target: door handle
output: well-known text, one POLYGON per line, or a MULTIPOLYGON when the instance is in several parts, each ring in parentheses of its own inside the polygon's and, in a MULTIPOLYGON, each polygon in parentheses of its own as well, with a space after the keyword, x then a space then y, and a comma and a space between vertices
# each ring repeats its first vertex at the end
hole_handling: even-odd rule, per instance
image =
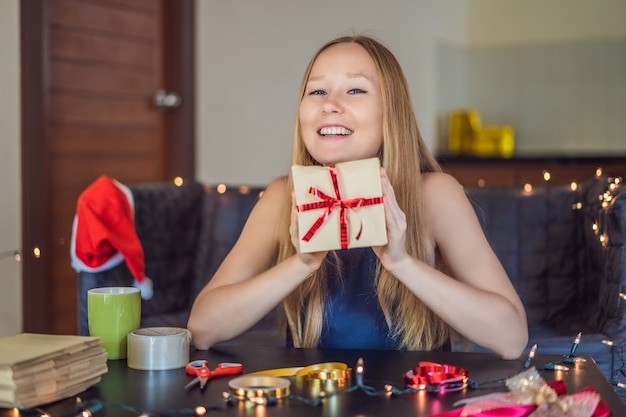
POLYGON ((168 92, 164 89, 160 89, 156 91, 154 96, 153 101, 155 107, 160 110, 171 110, 177 108, 181 105, 182 101, 182 97, 178 94, 174 92, 168 92))

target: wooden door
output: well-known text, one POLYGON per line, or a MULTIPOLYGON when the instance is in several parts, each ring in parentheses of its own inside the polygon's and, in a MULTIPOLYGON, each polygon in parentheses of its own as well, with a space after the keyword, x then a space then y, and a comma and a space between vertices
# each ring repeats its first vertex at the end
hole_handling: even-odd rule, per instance
POLYGON ((127 184, 170 180, 176 176, 194 178, 193 149, 193 0, 47 0, 21 2, 22 92, 23 292, 24 331, 64 334, 76 334, 76 273, 70 266, 70 243, 72 223, 79 193, 101 175, 107 175, 127 184), (175 91, 182 96, 182 105, 165 111, 154 106, 153 97, 158 90, 175 91))

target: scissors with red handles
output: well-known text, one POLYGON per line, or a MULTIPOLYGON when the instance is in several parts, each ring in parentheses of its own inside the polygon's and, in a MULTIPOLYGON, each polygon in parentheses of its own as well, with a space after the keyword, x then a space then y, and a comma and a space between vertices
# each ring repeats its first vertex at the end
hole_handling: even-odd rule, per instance
POLYGON ((242 364, 238 363, 219 363, 216 368, 212 371, 208 368, 208 361, 204 360, 196 360, 189 362, 186 366, 186 373, 190 375, 195 375, 195 378, 183 387, 187 390, 199 384, 201 391, 205 388, 208 380, 214 377, 225 375, 233 375, 241 373, 243 368, 242 364))

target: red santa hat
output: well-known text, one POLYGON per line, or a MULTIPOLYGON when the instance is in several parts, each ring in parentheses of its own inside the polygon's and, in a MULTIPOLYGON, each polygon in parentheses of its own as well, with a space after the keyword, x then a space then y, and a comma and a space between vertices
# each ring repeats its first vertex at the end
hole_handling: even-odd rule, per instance
POLYGON ((106 176, 101 176, 80 194, 78 199, 76 215, 74 219, 71 244, 71 259, 73 268, 78 271, 98 272, 110 269, 125 261, 134 279, 133 285, 141 290, 142 299, 151 299, 153 294, 152 280, 145 276, 143 247, 136 234, 134 222, 134 202, 132 194, 128 187, 106 176))

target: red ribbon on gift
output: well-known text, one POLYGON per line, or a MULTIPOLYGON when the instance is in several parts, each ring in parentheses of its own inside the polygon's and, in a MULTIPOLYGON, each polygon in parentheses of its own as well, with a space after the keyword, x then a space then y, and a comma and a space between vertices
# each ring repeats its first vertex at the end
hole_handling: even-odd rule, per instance
POLYGON ((417 367, 405 373, 404 380, 408 387, 416 389, 421 389, 429 391, 436 391, 441 393, 461 390, 467 387, 469 380, 467 371, 463 368, 445 364, 441 364, 430 362, 419 362, 417 367))
MULTIPOLYGON (((335 193, 335 197, 330 196, 315 187, 310 187, 309 193, 321 199, 322 201, 311 203, 297 205, 297 211, 300 212, 324 208, 326 209, 316 220, 301 240, 308 242, 312 238, 322 225, 327 220, 334 209, 338 207, 340 210, 340 237, 341 249, 348 249, 348 222, 346 213, 346 209, 353 209, 365 206, 383 203, 383 197, 342 199, 340 193, 337 181, 337 173, 336 166, 333 164, 328 166, 335 193)), ((362 223, 356 238, 360 238, 362 230, 362 223)))

